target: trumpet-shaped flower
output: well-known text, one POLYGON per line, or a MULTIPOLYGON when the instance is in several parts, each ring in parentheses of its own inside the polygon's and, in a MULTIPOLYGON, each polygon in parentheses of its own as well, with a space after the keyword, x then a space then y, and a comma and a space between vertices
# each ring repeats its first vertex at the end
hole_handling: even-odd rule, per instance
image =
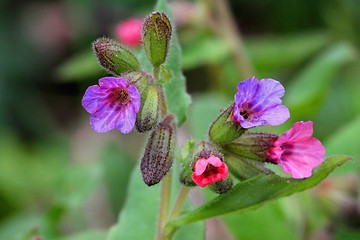
POLYGON ((129 133, 134 127, 136 118, 136 114, 139 110, 140 106, 140 95, 138 89, 134 86, 128 85, 126 80, 122 78, 110 77, 104 77, 99 80, 99 85, 90 86, 86 91, 82 100, 82 104, 86 111, 87 111, 91 114, 90 121, 93 129, 97 132, 106 132, 115 128, 119 129, 122 133, 129 133))
POLYGON ((226 178, 228 174, 228 167, 219 157, 212 155, 207 159, 203 158, 199 158, 196 162, 194 167, 194 171, 192 175, 192 179, 198 186, 203 187, 204 187, 220 180, 226 179, 226 178))
POLYGON ((285 122, 290 116, 289 109, 280 103, 282 103, 281 98, 285 92, 284 87, 276 80, 268 78, 260 81, 255 77, 254 77, 241 82, 237 86, 237 92, 234 97, 235 103, 232 115, 232 119, 240 124, 244 128, 249 128, 258 126, 262 126, 267 124, 272 125, 279 125, 285 122))
POLYGON ((281 165, 285 173, 290 173, 292 177, 298 179, 310 177, 312 174, 312 170, 323 162, 325 153, 325 149, 319 140, 312 137, 313 131, 313 123, 310 121, 306 122, 298 122, 293 125, 292 128, 273 140, 273 146, 264 152, 273 162, 281 165))

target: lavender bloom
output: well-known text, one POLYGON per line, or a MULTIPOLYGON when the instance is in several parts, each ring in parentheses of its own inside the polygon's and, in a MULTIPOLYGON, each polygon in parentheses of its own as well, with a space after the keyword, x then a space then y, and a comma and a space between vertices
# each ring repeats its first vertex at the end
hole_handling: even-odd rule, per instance
POLYGON ((232 116, 232 119, 240 124, 244 128, 249 128, 258 126, 262 126, 267 124, 272 125, 279 125, 285 122, 290 116, 289 109, 280 103, 282 103, 281 98, 285 92, 284 87, 276 80, 268 78, 260 81, 255 77, 241 82, 237 85, 237 92, 235 95, 235 103, 232 116))
POLYGON ((107 132, 115 128, 119 129, 123 133, 129 133, 134 127, 136 118, 136 114, 139 110, 140 106, 140 95, 138 89, 134 86, 128 85, 126 80, 122 78, 110 77, 105 77, 100 79, 99 80, 99 86, 97 85, 90 86, 86 91, 82 100, 82 104, 86 111, 87 111, 91 114, 90 121, 93 129, 97 132, 107 132))

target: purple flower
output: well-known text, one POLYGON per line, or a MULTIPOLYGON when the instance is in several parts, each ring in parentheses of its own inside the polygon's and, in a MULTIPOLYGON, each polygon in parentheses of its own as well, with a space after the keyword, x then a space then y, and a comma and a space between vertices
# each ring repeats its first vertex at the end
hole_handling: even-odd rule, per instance
POLYGON ((319 140, 312 137, 313 131, 313 123, 310 121, 306 122, 298 122, 293 125, 292 128, 273 140, 273 146, 264 152, 273 162, 281 165, 285 173, 290 173, 292 177, 297 179, 310 177, 312 174, 312 170, 324 161, 325 149, 319 140))
POLYGON ((235 95, 235 103, 232 116, 232 119, 240 124, 244 128, 249 128, 258 126, 262 126, 267 124, 272 125, 279 125, 285 122, 290 116, 289 109, 280 103, 282 103, 281 98, 285 92, 284 87, 276 80, 268 78, 260 81, 255 77, 241 82, 237 85, 237 92, 235 95))
POLYGON ((128 85, 126 80, 122 78, 110 77, 105 77, 100 79, 99 80, 99 86, 97 85, 90 86, 86 91, 82 100, 82 104, 86 111, 87 111, 91 114, 90 121, 93 129, 97 132, 106 132, 115 128, 119 129, 122 133, 129 133, 134 127, 136 118, 136 114, 139 110, 140 106, 140 96, 139 92, 135 86, 128 85))

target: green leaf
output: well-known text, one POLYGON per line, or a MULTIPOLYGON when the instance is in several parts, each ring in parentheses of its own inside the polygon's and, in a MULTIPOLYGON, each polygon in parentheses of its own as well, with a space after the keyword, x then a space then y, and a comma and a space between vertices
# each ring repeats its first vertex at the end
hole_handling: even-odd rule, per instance
POLYGON ((196 221, 221 215, 233 212, 240 213, 248 211, 270 200, 290 195, 297 192, 310 188, 316 185, 338 166, 339 166, 351 158, 347 156, 334 156, 325 160, 318 168, 314 170, 313 174, 310 178, 298 180, 298 179, 283 178, 276 175, 261 175, 239 183, 231 191, 216 198, 204 204, 194 211, 183 215, 176 219, 168 223, 167 228, 171 229, 175 229, 180 226, 196 221))
POLYGON ((355 51, 353 47, 346 43, 340 43, 333 46, 315 59, 303 72, 290 83, 286 90, 286 93, 284 101, 290 109, 290 112, 296 112, 298 116, 306 116, 315 111, 319 108, 330 87, 330 83, 334 78, 341 68, 343 66, 355 58, 355 51))
MULTIPOLYGON (((167 103, 168 111, 176 116, 177 120, 178 126, 180 126, 186 121, 188 108, 191 102, 190 95, 186 91, 186 85, 185 78, 182 73, 181 66, 181 57, 182 55, 180 46, 178 42, 176 31, 172 19, 172 15, 170 10, 165 0, 159 0, 155 9, 157 11, 166 13, 172 23, 172 35, 170 45, 170 49, 165 63, 165 67, 167 71, 172 73, 173 76, 171 80, 164 84, 165 97, 167 103)), ((152 71, 152 67, 149 61, 146 57, 144 50, 142 50, 138 58, 142 66, 147 70, 151 72, 152 71)))

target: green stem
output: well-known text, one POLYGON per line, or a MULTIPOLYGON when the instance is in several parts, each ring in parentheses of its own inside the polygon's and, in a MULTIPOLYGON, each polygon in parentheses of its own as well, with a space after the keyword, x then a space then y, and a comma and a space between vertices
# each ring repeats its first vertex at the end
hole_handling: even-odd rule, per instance
POLYGON ((169 212, 170 199, 171 191, 172 174, 172 170, 170 170, 168 174, 163 178, 161 188, 161 196, 159 210, 158 222, 157 231, 157 240, 162 240, 164 226, 168 216, 169 212))
POLYGON ((154 80, 155 78, 156 82, 159 80, 159 76, 160 68, 158 67, 154 67, 153 70, 154 80))
POLYGON ((190 188, 186 187, 187 186, 182 186, 180 190, 177 198, 170 216, 169 220, 175 219, 179 214, 181 210, 186 198, 190 188))
POLYGON ((167 114, 167 106, 165 96, 165 94, 162 86, 160 86, 159 89, 160 100, 161 108, 161 113, 162 117, 165 117, 167 114))

